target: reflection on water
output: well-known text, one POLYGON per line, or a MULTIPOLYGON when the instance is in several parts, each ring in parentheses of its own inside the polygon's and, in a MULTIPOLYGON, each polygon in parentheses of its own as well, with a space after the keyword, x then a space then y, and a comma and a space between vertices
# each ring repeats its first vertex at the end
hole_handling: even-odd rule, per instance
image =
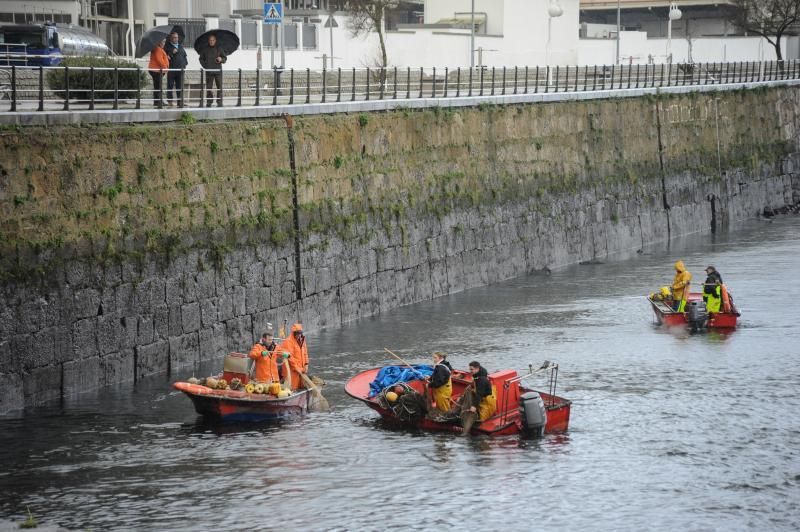
MULTIPOLYGON (((618 262, 577 266, 545 275, 535 275, 409 307, 310 336, 313 369, 325 377, 332 411, 275 425, 217 425, 196 418, 190 402, 160 377, 66 401, 64 405, 29 410, 24 416, 0 421, 0 516, 21 520, 26 505, 42 520, 73 528, 142 530, 253 529, 318 529, 452 528, 469 526, 577 529, 797 529, 800 525, 800 416, 797 312, 800 219, 783 219, 770 224, 754 223, 735 237, 698 236, 618 262), (445 350, 456 367, 477 358, 491 370, 540 364, 543 359, 559 361, 561 393, 574 401, 569 433, 530 441, 514 437, 493 439, 429 433, 387 426, 370 410, 343 394, 343 385, 353 373, 392 361, 382 348, 396 349, 411 362, 426 362, 433 349, 445 350), (718 266, 744 314, 735 333, 696 334, 653 326, 650 308, 642 296, 669 282, 675 258, 683 258, 697 279, 709 262, 718 266)), ((210 374, 218 365, 207 364, 196 374, 210 374)))

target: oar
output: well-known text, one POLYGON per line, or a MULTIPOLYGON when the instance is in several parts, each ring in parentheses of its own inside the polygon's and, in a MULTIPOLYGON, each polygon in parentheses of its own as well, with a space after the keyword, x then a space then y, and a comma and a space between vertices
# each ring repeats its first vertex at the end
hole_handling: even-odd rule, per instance
POLYGON ((406 366, 425 380, 427 379, 427 376, 423 374, 414 368, 409 363, 393 352, 387 348, 384 348, 385 351, 401 362, 406 366))
POLYGON ((308 376, 304 373, 300 373, 300 376, 306 386, 311 392, 314 399, 314 409, 320 411, 325 411, 329 410, 330 406, 326 398, 322 394, 320 390, 308 376))

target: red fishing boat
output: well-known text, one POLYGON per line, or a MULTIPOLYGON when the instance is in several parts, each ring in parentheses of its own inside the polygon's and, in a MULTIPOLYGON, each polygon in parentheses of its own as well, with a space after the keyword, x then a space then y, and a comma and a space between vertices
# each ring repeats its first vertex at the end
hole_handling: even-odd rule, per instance
MULTIPOLYGON (((488 377, 496 391, 497 411, 493 416, 472 426, 469 433, 477 435, 502 436, 506 435, 554 433, 563 432, 568 429, 571 401, 555 395, 558 365, 546 363, 539 369, 520 376, 515 370, 505 370, 492 373, 488 377), (549 389, 547 393, 530 389, 520 384, 524 379, 546 370, 550 371, 549 389)), ((392 385, 372 397, 370 385, 382 368, 374 368, 355 375, 346 383, 345 390, 348 395, 364 403, 377 412, 386 420, 399 425, 435 431, 464 432, 459 415, 431 417, 422 412, 410 413, 397 403, 393 404, 386 399, 386 393, 397 386, 392 385)), ((470 372, 455 370, 451 373, 453 401, 458 402, 473 380, 470 372)), ((426 393, 425 382, 419 379, 402 383, 406 389, 423 397, 426 393)))
POLYGON ((230 384, 237 380, 242 389, 219 389, 215 386, 207 386, 208 379, 198 382, 177 382, 173 384, 174 388, 184 393, 191 399, 198 414, 210 418, 227 422, 259 422, 272 421, 305 414, 313 401, 311 391, 304 389, 292 391, 287 397, 282 397, 283 394, 251 393, 246 390, 250 375, 247 355, 239 353, 231 353, 225 357, 223 374, 219 378, 230 384))
POLYGON ((687 298, 686 312, 678 312, 672 309, 668 301, 659 300, 653 296, 648 297, 654 313, 657 323, 669 326, 688 326, 694 331, 705 329, 735 329, 737 325, 737 320, 740 314, 733 303, 729 303, 729 310, 715 313, 706 313, 705 306, 701 293, 690 293, 687 298))

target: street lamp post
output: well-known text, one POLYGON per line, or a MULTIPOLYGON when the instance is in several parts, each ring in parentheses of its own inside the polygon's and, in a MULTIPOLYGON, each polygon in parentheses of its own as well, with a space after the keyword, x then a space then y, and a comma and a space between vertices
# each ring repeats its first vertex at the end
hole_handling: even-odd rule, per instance
MULTIPOLYGON (((556 0, 550 0, 550 3, 548 7, 548 32, 546 50, 546 59, 547 65, 549 68, 550 62, 551 45, 552 25, 552 19, 563 15, 563 10, 556 0)), ((548 86, 551 82, 551 69, 548 68, 548 86)))
POLYGON ((678 7, 676 2, 671 2, 668 15, 668 25, 667 48, 667 60, 671 65, 672 61, 671 39, 672 37, 672 24, 673 20, 678 20, 681 18, 682 14, 681 10, 678 7))
POLYGON ((470 44, 470 64, 471 70, 474 70, 474 66, 475 36, 475 0, 471 0, 471 21, 470 44))
POLYGON ((620 43, 621 21, 621 17, 620 0, 617 0, 617 21, 616 44, 616 64, 619 65, 620 61, 620 43))

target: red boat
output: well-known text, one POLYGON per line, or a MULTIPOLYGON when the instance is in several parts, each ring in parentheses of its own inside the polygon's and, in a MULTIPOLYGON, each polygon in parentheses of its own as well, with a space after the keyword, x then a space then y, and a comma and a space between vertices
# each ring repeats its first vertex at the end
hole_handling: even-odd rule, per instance
POLYGON ((730 304, 730 312, 706 313, 701 293, 690 293, 687 298, 686 312, 678 312, 673 309, 668 302, 658 300, 651 296, 648 300, 652 307, 657 323, 669 326, 690 326, 693 330, 708 329, 735 329, 737 325, 737 320, 740 314, 733 303, 730 304))
MULTIPOLYGON (((191 382, 175 382, 173 387, 187 395, 192 401, 197 413, 210 418, 227 422, 258 422, 271 421, 304 414, 308 411, 313 397, 309 389, 294 390, 288 397, 279 397, 271 394, 249 393, 245 390, 217 389, 191 382)), ((230 383, 237 378, 243 387, 248 384, 250 373, 248 368, 249 362, 247 355, 240 353, 231 353, 224 359, 224 369, 221 378, 230 383)))
POLYGON ((256 422, 273 421, 284 418, 305 414, 308 410, 311 395, 309 390, 297 390, 290 397, 282 398, 270 395, 251 393, 241 390, 221 390, 209 388, 203 385, 184 382, 175 382, 173 387, 187 395, 192 401, 197 413, 207 417, 227 422, 256 422))
MULTIPOLYGON (((497 411, 491 418, 472 426, 470 433, 474 435, 503 436, 528 433, 525 415, 525 407, 521 407, 521 397, 528 392, 535 391, 520 385, 521 381, 533 374, 549 369, 551 372, 549 393, 537 392, 542 401, 537 401, 543 409, 544 433, 554 433, 563 432, 568 429, 571 401, 555 395, 558 366, 553 363, 521 376, 514 370, 504 370, 488 375, 496 391, 497 411)), ((432 418, 426 415, 406 417, 400 416, 384 396, 385 391, 370 398, 370 385, 382 368, 374 368, 355 375, 346 383, 345 390, 348 395, 363 402, 376 411, 386 420, 399 425, 435 431, 463 432, 459 417, 452 419, 432 418)), ((452 373, 452 399, 457 402, 472 381, 471 373, 455 369, 452 373)), ((425 394, 425 385, 423 380, 413 380, 403 384, 419 394, 425 394)), ((526 395, 522 401, 525 406, 529 402, 526 395)))

